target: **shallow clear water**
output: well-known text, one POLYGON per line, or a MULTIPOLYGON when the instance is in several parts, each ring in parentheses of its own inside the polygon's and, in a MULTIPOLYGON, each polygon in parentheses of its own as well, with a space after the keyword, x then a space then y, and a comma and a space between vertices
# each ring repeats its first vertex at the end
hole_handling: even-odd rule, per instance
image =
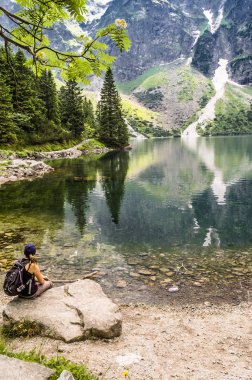
POLYGON ((203 284, 209 280, 223 281, 227 279, 235 279, 239 276, 250 277, 252 269, 252 136, 235 137, 166 139, 134 141, 132 152, 110 153, 101 157, 54 161, 49 163, 55 167, 54 172, 36 180, 7 184, 0 187, 0 261, 5 268, 13 258, 19 256, 25 243, 32 241, 39 247, 40 261, 53 278, 77 278, 96 267, 100 269, 108 282, 114 282, 120 272, 124 277, 159 283, 170 278, 170 283, 177 283, 183 274, 184 281, 193 282, 200 280, 203 284), (138 274, 143 269, 148 269, 152 276, 138 274))

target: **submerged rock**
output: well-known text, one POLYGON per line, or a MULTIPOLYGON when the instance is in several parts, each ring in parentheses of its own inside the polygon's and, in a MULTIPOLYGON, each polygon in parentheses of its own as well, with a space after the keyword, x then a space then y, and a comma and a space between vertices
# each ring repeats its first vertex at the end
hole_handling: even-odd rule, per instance
POLYGON ((18 325, 24 321, 29 321, 38 326, 40 335, 62 340, 66 342, 71 342, 95 338, 112 338, 120 336, 122 329, 122 323, 121 316, 116 305, 104 294, 100 285, 91 280, 81 280, 71 284, 51 289, 44 293, 39 297, 33 300, 23 299, 17 297, 8 304, 3 312, 4 326, 18 325))

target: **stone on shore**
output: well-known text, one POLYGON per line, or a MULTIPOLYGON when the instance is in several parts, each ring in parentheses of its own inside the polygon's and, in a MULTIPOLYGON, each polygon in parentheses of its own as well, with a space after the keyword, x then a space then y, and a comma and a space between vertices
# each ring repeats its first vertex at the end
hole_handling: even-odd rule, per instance
POLYGON ((61 374, 60 373, 60 377, 56 380, 75 380, 73 376, 69 371, 65 370, 63 370, 61 374))
POLYGON ((56 372, 52 370, 36 363, 26 362, 15 358, 11 358, 0 354, 0 369, 1 367, 0 376, 0 380, 24 380, 22 379, 29 380, 47 380, 56 372))
POLYGON ((9 164, 2 167, 2 170, 0 174, 0 184, 7 182, 13 182, 19 180, 29 179, 39 177, 53 170, 53 168, 43 162, 39 162, 34 160, 28 159, 25 160, 21 159, 15 159, 11 160, 9 164))
POLYGON ((23 321, 29 321, 36 324, 39 327, 40 335, 69 342, 79 341, 94 338, 112 338, 120 336, 122 328, 122 324, 121 315, 118 310, 118 306, 113 303, 104 293, 100 285, 93 281, 86 279, 62 286, 50 289, 34 300, 24 299, 17 297, 7 304, 3 312, 4 325, 8 327, 19 323, 23 321))

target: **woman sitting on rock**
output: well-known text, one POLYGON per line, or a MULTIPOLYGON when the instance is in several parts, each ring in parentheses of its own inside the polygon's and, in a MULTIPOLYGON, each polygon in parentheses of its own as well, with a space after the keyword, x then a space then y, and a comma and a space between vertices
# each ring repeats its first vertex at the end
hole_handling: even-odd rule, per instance
POLYGON ((38 264, 34 256, 36 252, 36 245, 30 243, 25 246, 24 251, 25 258, 21 261, 26 260, 28 261, 24 268, 23 275, 23 280, 24 284, 28 284, 20 294, 19 296, 23 298, 35 298, 39 296, 44 292, 49 289, 53 286, 52 282, 47 280, 47 278, 42 275, 38 264))

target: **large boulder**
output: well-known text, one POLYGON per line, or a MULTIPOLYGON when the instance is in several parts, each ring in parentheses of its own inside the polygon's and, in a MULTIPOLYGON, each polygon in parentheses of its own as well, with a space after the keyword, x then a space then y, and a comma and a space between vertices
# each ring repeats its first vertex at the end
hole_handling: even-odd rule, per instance
POLYGON ((91 280, 81 280, 70 284, 50 289, 37 298, 33 300, 24 299, 17 297, 7 304, 3 312, 3 320, 6 327, 20 324, 20 322, 29 321, 37 326, 40 335, 62 340, 66 342, 71 342, 83 340, 91 338, 112 338, 120 336, 122 328, 122 322, 120 313, 118 311, 118 306, 113 303, 103 292, 100 285, 91 280))
POLYGON ((8 357, 4 355, 0 355, 0 369, 1 367, 0 376, 0 380, 35 380, 33 379, 40 380, 47 380, 56 372, 52 370, 36 363, 27 362, 17 359, 8 357))

